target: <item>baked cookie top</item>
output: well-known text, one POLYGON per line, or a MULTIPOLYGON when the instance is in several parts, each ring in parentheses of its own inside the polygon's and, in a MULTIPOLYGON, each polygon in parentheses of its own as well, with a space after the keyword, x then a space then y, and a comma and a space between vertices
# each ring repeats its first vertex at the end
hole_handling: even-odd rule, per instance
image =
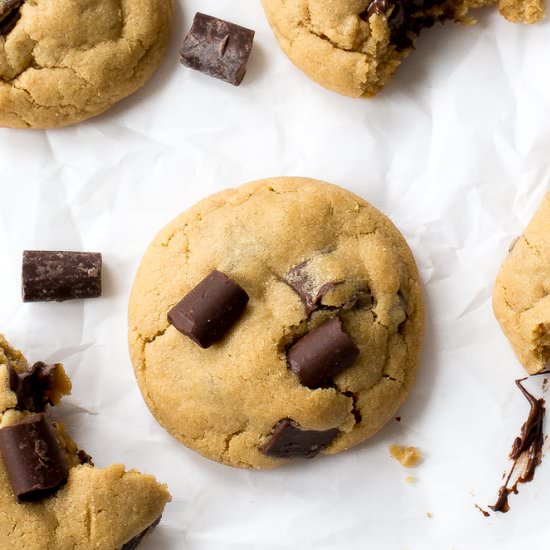
POLYGON ((0 126, 11 127, 49 128, 69 125, 99 114, 143 85, 160 63, 167 46, 171 26, 172 0, 0 0, 0 126))
POLYGON ((286 463, 272 454, 274 437, 291 438, 300 433, 296 429, 322 434, 323 443, 314 443, 312 457, 323 445, 325 454, 346 450, 374 434, 390 419, 405 398, 414 382, 423 325, 423 306, 416 266, 406 242, 390 220, 363 199, 337 186, 302 178, 274 178, 248 184, 210 196, 176 218, 157 235, 145 254, 135 280, 129 306, 129 343, 136 376, 147 404, 159 422, 176 438, 208 458, 237 467, 270 468, 286 463), (214 269, 220 271, 247 292, 249 300, 243 313, 220 341, 205 349, 176 329, 167 319, 168 312, 214 269), (351 366, 312 388, 300 368, 304 354, 296 353, 297 371, 288 368, 289 348, 322 326, 326 338, 351 336, 351 366), (353 342, 360 352, 356 358, 353 342))
MULTIPOLYGON (((437 23, 451 20, 467 23, 474 22, 466 16, 471 8, 497 4, 495 0, 262 0, 269 21, 282 48, 294 64, 312 79, 330 90, 353 97, 371 97, 381 90, 413 47, 417 36, 422 30, 437 23)), ((545 0, 499 0, 499 9, 509 20, 532 23, 544 17, 545 0)))
POLYGON ((62 365, 46 365, 39 363, 30 368, 22 354, 10 346, 0 334, 0 430, 31 421, 38 416, 44 416, 44 422, 52 427, 68 471, 67 481, 51 495, 32 501, 18 502, 6 466, 7 457, 0 453, 0 550, 124 550, 136 547, 142 533, 147 531, 160 517, 165 505, 171 499, 168 491, 151 476, 134 471, 126 471, 123 465, 113 465, 107 468, 94 467, 89 456, 76 446, 61 423, 52 421, 50 415, 41 411, 51 404, 56 404, 72 387, 62 365), (14 389, 13 378, 26 381, 14 389), (32 371, 37 375, 31 382, 29 375, 32 371))
POLYGON ((496 280, 493 296, 493 306, 496 317, 511 344, 518 359, 531 375, 549 367, 550 355, 550 193, 548 193, 524 232, 512 246, 508 255, 501 267, 496 280))

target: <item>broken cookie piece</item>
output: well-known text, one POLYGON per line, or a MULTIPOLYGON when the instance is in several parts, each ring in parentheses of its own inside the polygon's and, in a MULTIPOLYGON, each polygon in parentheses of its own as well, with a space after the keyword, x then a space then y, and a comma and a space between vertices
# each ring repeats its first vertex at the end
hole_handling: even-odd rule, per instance
POLYGON ((549 366, 550 356, 550 193, 548 193, 523 234, 517 241, 500 268, 493 292, 493 307, 495 315, 510 343, 519 361, 531 375, 540 372, 549 366))
POLYGON ((353 97, 369 98, 377 94, 390 80, 404 59, 414 50, 418 37, 422 31, 436 24, 453 21, 468 25, 476 22, 469 15, 475 8, 498 5, 501 12, 509 21, 532 23, 544 18, 545 0, 341 0, 315 0, 263 0, 263 5, 268 19, 281 47, 295 65, 312 79, 324 87, 341 94, 353 97))
POLYGON ((154 477, 134 471, 126 471, 122 465, 114 465, 107 468, 96 468, 91 463, 91 458, 70 439, 63 425, 52 419, 49 408, 70 391, 70 384, 61 365, 49 367, 39 362, 30 369, 21 353, 13 349, 0 334, 0 517, 10 519, 0 522, 0 548, 19 550, 44 550, 49 547, 58 550, 86 550, 93 547, 108 550, 135 549, 145 535, 156 525, 170 496, 165 486, 158 483, 154 477), (10 382, 10 373, 15 373, 17 381, 32 380, 32 391, 28 392, 25 382, 12 389, 10 382), (43 408, 46 412, 34 413, 43 408))

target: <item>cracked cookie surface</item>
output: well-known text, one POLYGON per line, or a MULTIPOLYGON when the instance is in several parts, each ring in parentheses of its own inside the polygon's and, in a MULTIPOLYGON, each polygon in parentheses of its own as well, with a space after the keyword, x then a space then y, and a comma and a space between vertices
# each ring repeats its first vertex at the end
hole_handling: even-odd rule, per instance
POLYGON ((509 21, 532 23, 541 19, 545 12, 545 0, 262 0, 270 24, 283 50, 295 65, 311 78, 326 88, 351 97, 372 97, 382 89, 397 69, 403 59, 412 51, 417 36, 422 30, 439 22, 454 21, 465 23, 475 22, 467 16, 470 9, 498 3, 501 12, 509 21))
MULTIPOLYGON (((128 471, 120 464, 101 469, 88 463, 89 457, 81 451, 71 439, 62 424, 54 421, 52 425, 69 470, 68 480, 56 493, 36 502, 19 503, 13 493, 4 462, 0 454, 0 550, 120 550, 146 530, 159 518, 170 496, 165 486, 158 483, 153 476, 145 475, 134 470, 128 471)), ((0 428, 14 425, 32 416, 33 412, 21 409, 17 394, 11 390, 9 370, 13 369, 20 374, 26 371, 28 366, 22 354, 10 346, 0 334, 0 428)), ((57 373, 52 379, 54 387, 50 388, 55 402, 70 391, 70 382, 61 365, 56 365, 57 373)))
POLYGON ((495 285, 493 296, 493 306, 496 317, 522 365, 531 375, 549 367, 550 355, 550 193, 548 193, 524 232, 513 245, 499 272, 495 285))
POLYGON ((172 0, 26 0, 3 19, 14 23, 7 26, 0 22, 0 126, 19 128, 48 128, 70 125, 102 113, 115 103, 139 89, 153 73, 160 63, 167 47, 170 32, 172 13, 172 0))
POLYGON ((361 198, 337 186, 302 178, 275 178, 251 183, 210 196, 179 216, 158 234, 145 254, 137 274, 129 304, 129 345, 136 376, 146 403, 162 426, 180 441, 209 458, 235 467, 270 468, 286 463, 285 459, 269 457, 260 452, 278 421, 289 417, 304 430, 324 431, 338 428, 339 434, 322 453, 336 453, 348 449, 373 435, 393 416, 414 383, 423 326, 423 305, 415 263, 407 244, 389 219, 361 198), (217 268, 245 289, 251 299, 242 316, 221 341, 207 349, 202 349, 167 322, 167 312, 207 274, 217 268), (286 351, 296 340, 336 314, 360 351, 352 366, 336 375, 330 384, 313 390, 303 385, 287 365, 286 351), (306 271, 310 290, 317 296, 314 311, 309 310, 291 284, 297 266, 306 271))

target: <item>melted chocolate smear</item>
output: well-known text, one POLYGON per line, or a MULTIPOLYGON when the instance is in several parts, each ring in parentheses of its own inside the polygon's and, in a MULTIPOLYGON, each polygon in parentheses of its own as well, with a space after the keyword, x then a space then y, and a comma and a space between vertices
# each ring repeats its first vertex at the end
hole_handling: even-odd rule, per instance
POLYGON ((525 483, 533 480, 536 468, 540 464, 542 456, 542 448, 544 440, 543 429, 543 422, 545 413, 544 398, 537 399, 525 389, 522 382, 528 378, 523 378, 515 382, 518 387, 530 404, 530 411, 526 421, 521 428, 520 435, 514 441, 509 456, 513 463, 504 483, 499 490, 497 500, 494 505, 488 506, 495 512, 508 512, 510 508, 508 500, 510 494, 518 494, 518 483, 525 483), (523 471, 512 485, 509 484, 520 458, 524 453, 527 457, 527 462, 523 471))
POLYGON ((412 47, 414 38, 419 35, 423 29, 431 27, 437 22, 442 22, 452 18, 452 13, 444 13, 439 16, 426 15, 421 12, 431 9, 435 6, 443 4, 446 0, 372 0, 369 4, 366 10, 359 15, 363 20, 367 20, 373 15, 386 15, 391 33, 391 41, 399 51, 400 50, 412 47))

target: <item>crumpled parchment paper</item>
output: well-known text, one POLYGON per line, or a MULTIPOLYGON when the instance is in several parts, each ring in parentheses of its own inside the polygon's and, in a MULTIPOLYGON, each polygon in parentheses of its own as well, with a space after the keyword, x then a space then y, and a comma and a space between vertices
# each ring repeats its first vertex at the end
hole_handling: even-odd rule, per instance
MULTIPOLYGON (((47 132, 0 130, 0 330, 32 360, 64 361, 75 387, 58 413, 78 443, 102 466, 116 461, 150 472, 169 485, 175 500, 167 507, 162 524, 141 547, 145 550, 356 550, 488 550, 545 549, 549 547, 550 459, 542 464, 533 483, 522 486, 509 514, 485 517, 473 506, 493 503, 513 438, 527 415, 528 406, 512 382, 524 374, 492 315, 490 299, 494 277, 511 241, 520 234, 550 184, 550 20, 532 27, 509 25, 493 10, 481 10, 477 27, 450 25, 427 31, 390 86, 376 99, 364 101, 340 97, 317 86, 291 65, 279 49, 257 0, 181 0, 178 4, 171 49, 162 68, 144 89, 103 116, 75 127, 47 132), (126 302, 139 259, 154 233, 179 212, 210 193, 254 179, 278 175, 301 175, 327 180, 355 191, 392 217, 413 247, 425 287, 427 324, 422 366, 416 388, 400 412, 401 422, 392 422, 371 441, 345 454, 266 472, 241 471, 210 462, 177 443, 155 423, 143 402, 134 379, 126 347, 126 302), (22 304, 20 297, 21 250, 33 248, 102 251, 105 265, 105 290, 102 299, 60 304, 22 304), (248 76, 239 89, 181 67, 176 51, 197 9, 257 30, 248 76), (421 465, 409 473, 389 456, 389 443, 417 445, 425 455, 421 465), (404 482, 411 474, 417 483, 404 482)), ((540 379, 528 385, 540 393, 540 379)))

